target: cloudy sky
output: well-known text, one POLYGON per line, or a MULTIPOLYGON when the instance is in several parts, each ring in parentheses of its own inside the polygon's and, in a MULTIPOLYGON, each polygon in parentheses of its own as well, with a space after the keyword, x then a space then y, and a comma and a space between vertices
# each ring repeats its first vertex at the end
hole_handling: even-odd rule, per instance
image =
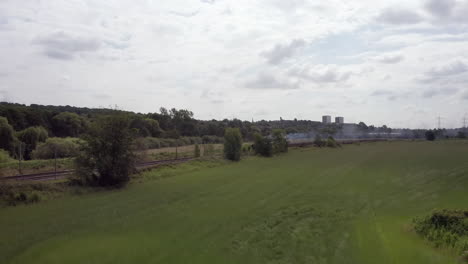
POLYGON ((460 127, 464 116, 468 111, 468 0, 429 0, 425 1, 395 0, 327 0, 122 0, 0 0, 0 100, 13 102, 96 107, 115 105, 122 109, 143 112, 155 112, 162 106, 191 109, 199 119, 239 118, 246 120, 292 118, 318 120, 325 114, 344 116, 346 122, 364 121, 368 124, 428 128, 436 126, 439 114, 445 127, 460 127))

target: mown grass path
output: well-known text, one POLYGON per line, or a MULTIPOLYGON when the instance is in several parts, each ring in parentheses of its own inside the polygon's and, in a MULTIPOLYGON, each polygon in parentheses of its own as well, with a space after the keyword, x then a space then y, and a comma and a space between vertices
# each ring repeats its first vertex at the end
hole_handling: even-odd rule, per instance
POLYGON ((457 263, 457 257, 450 252, 433 248, 410 231, 411 218, 429 213, 434 208, 467 208, 468 202, 468 141, 447 141, 443 142, 388 142, 346 146, 342 149, 296 149, 287 154, 268 159, 250 158, 239 163, 195 170, 175 169, 176 176, 150 180, 166 172, 158 170, 146 173, 143 183, 133 183, 126 189, 65 198, 33 205, 0 209, 0 263, 256 263, 444 263, 457 263))

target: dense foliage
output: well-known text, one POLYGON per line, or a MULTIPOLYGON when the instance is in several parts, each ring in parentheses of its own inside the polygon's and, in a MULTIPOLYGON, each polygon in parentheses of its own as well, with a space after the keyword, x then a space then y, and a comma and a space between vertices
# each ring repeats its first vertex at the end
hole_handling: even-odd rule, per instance
POLYGON ((77 174, 81 183, 89 185, 109 186, 122 185, 129 181, 130 174, 134 171, 135 156, 133 152, 135 134, 134 130, 130 128, 130 120, 126 115, 120 114, 114 114, 92 124, 87 135, 83 137, 84 141, 81 154, 76 159, 77 174))
POLYGON ((426 239, 432 242, 437 247, 447 247, 452 248, 461 253, 468 250, 468 211, 454 210, 437 210, 430 215, 424 218, 414 220, 415 227, 415 231, 426 239))
POLYGON ((426 140, 430 141, 434 141, 436 137, 435 133, 431 130, 429 130, 425 132, 425 136, 426 140))
POLYGON ((239 129, 237 128, 227 128, 225 132, 224 141, 224 154, 225 158, 234 161, 239 161, 241 156, 242 141, 242 137, 239 129))
POLYGON ((56 137, 54 138, 48 138, 44 143, 40 143, 32 153, 32 157, 35 159, 46 159, 61 158, 74 157, 78 155, 79 151, 79 140, 76 138, 60 138, 56 137))
POLYGON ((11 152, 9 153, 13 155, 16 142, 15 132, 12 126, 9 124, 7 119, 3 117, 0 117, 0 149, 6 150, 6 151, 11 152))
POLYGON ((271 157, 273 154, 273 148, 271 139, 268 137, 263 137, 260 133, 256 133, 254 136, 254 142, 253 146, 252 146, 255 153, 255 154, 260 155, 266 157, 271 157))
POLYGON ((28 160, 31 159, 31 155, 32 151, 36 149, 37 144, 41 142, 45 142, 48 137, 48 133, 47 132, 43 127, 38 126, 36 127, 30 127, 23 130, 17 133, 18 140, 25 144, 23 144, 22 150, 20 155, 22 155, 24 159, 28 160))
POLYGON ((284 130, 279 129, 275 129, 274 131, 273 129, 272 137, 273 153, 287 152, 288 150, 288 143, 286 138, 286 134, 284 130))

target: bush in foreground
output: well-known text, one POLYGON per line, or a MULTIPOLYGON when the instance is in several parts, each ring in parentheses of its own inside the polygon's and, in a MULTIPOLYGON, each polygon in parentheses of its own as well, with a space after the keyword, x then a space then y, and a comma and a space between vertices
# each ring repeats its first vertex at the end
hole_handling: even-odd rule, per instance
POLYGON ((128 117, 122 114, 104 117, 93 124, 89 131, 89 134, 84 137, 84 142, 82 145, 82 151, 76 160, 77 173, 80 183, 88 185, 111 186, 122 185, 129 181, 130 175, 134 170, 135 156, 133 152, 134 141, 135 135, 134 130, 130 129, 130 123, 128 117))
POLYGON ((228 128, 225 130, 224 141, 224 154, 225 158, 234 161, 238 161, 240 160, 242 144, 242 137, 239 129, 237 128, 228 128))
POLYGON ((437 247, 447 247, 455 250, 461 254, 464 252, 468 251, 468 211, 456 210, 438 210, 426 217, 414 220, 414 228, 417 233, 432 243, 437 247))

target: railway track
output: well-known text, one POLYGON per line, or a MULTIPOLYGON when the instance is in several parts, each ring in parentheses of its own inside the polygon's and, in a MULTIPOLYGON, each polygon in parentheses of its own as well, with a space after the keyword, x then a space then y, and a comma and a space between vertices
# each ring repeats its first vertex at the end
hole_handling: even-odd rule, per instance
MULTIPOLYGON (((61 179, 73 173, 75 170, 61 170, 63 171, 51 172, 47 172, 31 174, 19 175, 12 176, 0 177, 0 180, 8 180, 27 181, 25 180, 32 181, 37 181, 50 180, 61 179)), ((178 158, 180 159, 161 160, 151 161, 140 163, 136 165, 137 170, 140 170, 161 165, 174 164, 182 163, 195 159, 193 158, 178 158)))

